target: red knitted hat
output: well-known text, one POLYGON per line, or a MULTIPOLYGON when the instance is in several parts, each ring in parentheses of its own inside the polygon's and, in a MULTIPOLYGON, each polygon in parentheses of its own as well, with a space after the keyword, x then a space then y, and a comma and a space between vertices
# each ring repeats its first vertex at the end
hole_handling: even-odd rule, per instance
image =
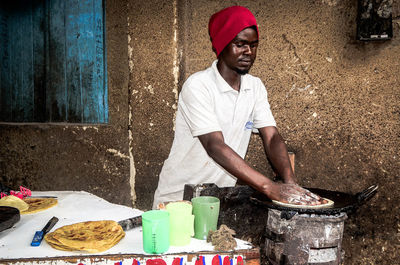
POLYGON ((257 36, 259 37, 258 27, 256 20, 254 16, 247 8, 240 6, 231 6, 220 11, 212 15, 209 21, 209 34, 211 38, 212 45, 216 49, 217 58, 222 51, 236 36, 240 32, 244 29, 248 27, 255 26, 257 29, 257 36))

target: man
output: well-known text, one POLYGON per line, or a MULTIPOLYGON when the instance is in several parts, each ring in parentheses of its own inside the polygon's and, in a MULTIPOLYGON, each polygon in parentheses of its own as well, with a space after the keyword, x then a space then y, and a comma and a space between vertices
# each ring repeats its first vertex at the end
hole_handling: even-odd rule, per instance
POLYGON ((240 6, 232 6, 218 12, 211 17, 209 23, 209 32, 213 49, 217 56, 218 60, 214 61, 211 67, 203 71, 191 75, 184 84, 179 97, 176 124, 175 136, 169 157, 165 162, 161 171, 158 186, 154 196, 153 208, 157 207, 159 203, 183 199, 184 184, 214 183, 220 187, 234 186, 239 179, 275 200, 298 204, 320 205, 321 198, 297 185, 294 174, 291 168, 285 143, 279 133, 267 99, 267 92, 261 80, 248 74, 256 57, 259 38, 258 28, 254 15, 247 9, 240 6), (266 153, 279 176, 283 178, 284 183, 276 183, 249 166, 244 160, 253 128, 257 129, 261 136, 266 153))

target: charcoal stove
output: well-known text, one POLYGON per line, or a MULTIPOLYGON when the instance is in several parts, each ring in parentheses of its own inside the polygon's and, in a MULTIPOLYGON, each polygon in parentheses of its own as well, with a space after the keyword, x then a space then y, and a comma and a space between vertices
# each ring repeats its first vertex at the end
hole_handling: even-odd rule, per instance
POLYGON ((336 191, 308 188, 311 191, 323 197, 333 200, 335 203, 333 207, 313 209, 307 208, 292 208, 274 204, 269 198, 247 186, 243 186, 220 188, 213 184, 203 184, 201 185, 185 185, 184 199, 189 201, 191 197, 202 196, 215 196, 220 198, 221 204, 221 211, 219 224, 226 224, 233 229, 242 237, 241 232, 246 226, 251 226, 254 231, 253 237, 262 234, 261 239, 265 242, 252 242, 262 246, 263 253, 270 264, 277 265, 285 264, 296 265, 308 264, 319 265, 337 265, 343 263, 344 251, 342 247, 342 241, 345 221, 350 213, 352 213, 362 204, 372 197, 377 192, 377 186, 372 186, 354 195, 336 191))
POLYGON ((344 253, 342 246, 342 242, 344 227, 344 222, 347 218, 347 215, 355 211, 355 209, 373 196, 376 192, 378 187, 374 185, 361 192, 353 195, 342 192, 311 188, 307 188, 312 192, 330 200, 334 201, 334 206, 327 208, 299 208, 283 207, 275 204, 263 194, 256 192, 250 197, 253 202, 269 209, 266 230, 265 253, 270 263, 274 265, 287 264, 300 265, 304 264, 325 265, 337 265, 342 264, 344 253))
POLYGON ((343 213, 332 215, 298 214, 289 219, 282 217, 282 211, 271 209, 268 214, 268 219, 266 229, 265 250, 265 254, 271 264, 275 265, 284 264, 319 264, 334 265, 341 264, 344 256, 344 251, 341 246, 342 242, 344 226, 344 222, 347 218, 347 214, 343 213))

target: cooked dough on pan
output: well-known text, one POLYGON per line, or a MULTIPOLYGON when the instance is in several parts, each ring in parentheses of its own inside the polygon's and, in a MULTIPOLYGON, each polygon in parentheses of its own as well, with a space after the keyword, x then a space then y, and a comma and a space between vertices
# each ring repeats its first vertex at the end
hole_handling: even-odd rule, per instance
POLYGON ((272 200, 274 204, 275 204, 286 207, 295 208, 311 209, 328 208, 333 206, 334 205, 334 201, 331 200, 326 198, 322 198, 328 202, 324 204, 314 205, 302 205, 286 203, 278 201, 272 200))

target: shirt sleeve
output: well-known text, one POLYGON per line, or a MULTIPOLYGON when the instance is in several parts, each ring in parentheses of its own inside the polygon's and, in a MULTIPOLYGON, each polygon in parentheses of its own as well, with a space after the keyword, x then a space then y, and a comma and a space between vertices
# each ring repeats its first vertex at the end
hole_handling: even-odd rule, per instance
POLYGON ((194 137, 216 131, 222 131, 216 115, 214 111, 214 99, 211 94, 208 90, 206 86, 197 80, 187 80, 184 85, 180 94, 178 106, 179 110, 184 118, 191 132, 194 137))
POLYGON ((276 123, 270 108, 270 103, 269 105, 267 91, 264 85, 260 79, 259 80, 256 93, 255 92, 256 98, 256 103, 254 109, 253 123, 255 128, 260 128, 269 126, 273 126, 276 127, 276 123))

